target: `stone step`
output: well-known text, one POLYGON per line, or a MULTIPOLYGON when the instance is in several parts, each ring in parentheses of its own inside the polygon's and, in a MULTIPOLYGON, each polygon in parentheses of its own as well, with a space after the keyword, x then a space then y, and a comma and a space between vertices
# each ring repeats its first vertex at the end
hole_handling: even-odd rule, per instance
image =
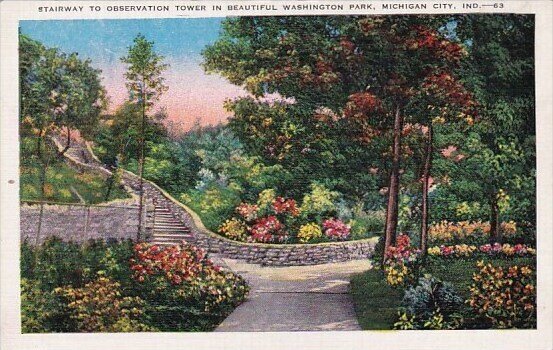
POLYGON ((165 223, 174 224, 179 223, 177 224, 183 225, 183 224, 180 220, 174 219, 167 219, 163 218, 163 219, 156 218, 156 224, 159 223, 165 223))
POLYGON ((173 238, 157 237, 153 237, 152 240, 154 242, 168 242, 179 243, 183 241, 185 241, 189 242, 194 240, 193 237, 183 237, 173 238))
POLYGON ((185 237, 193 237, 192 234, 186 233, 154 233, 153 232, 152 237, 174 238, 185 237))
POLYGON ((188 227, 180 226, 153 226, 153 230, 156 231, 165 231, 163 230, 175 231, 190 232, 190 230, 188 227))
POLYGON ((190 230, 177 229, 153 229, 152 233, 153 235, 158 234, 164 234, 162 233, 171 234, 189 234, 190 232, 190 230))
POLYGON ((175 219, 175 217, 173 215, 169 214, 162 214, 164 215, 155 214, 156 220, 157 218, 164 219, 175 219))
POLYGON ((152 241, 151 244, 161 246, 173 246, 178 245, 183 242, 174 242, 176 243, 170 242, 156 242, 152 241))
POLYGON ((153 227, 154 229, 161 230, 168 229, 172 230, 176 229, 180 229, 189 231, 190 230, 188 227, 181 224, 165 225, 158 224, 156 223, 153 227))
POLYGON ((180 222, 158 222, 156 221, 154 225, 154 227, 182 227, 187 228, 187 226, 180 222))

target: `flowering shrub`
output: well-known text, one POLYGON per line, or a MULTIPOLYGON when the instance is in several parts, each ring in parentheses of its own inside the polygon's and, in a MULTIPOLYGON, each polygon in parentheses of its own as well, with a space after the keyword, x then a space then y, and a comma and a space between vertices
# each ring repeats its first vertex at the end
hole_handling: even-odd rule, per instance
POLYGON ((246 283, 241 277, 230 272, 224 272, 209 259, 203 250, 187 244, 163 248, 142 243, 135 246, 135 256, 131 261, 131 269, 134 273, 134 279, 142 285, 142 297, 148 301, 152 309, 150 314, 155 323, 162 330, 192 329, 205 330, 220 322, 238 304, 243 301, 248 290, 246 283))
MULTIPOLYGON (((465 221, 456 222, 442 221, 441 222, 431 225, 429 229, 428 236, 430 242, 459 242, 468 239, 478 239, 482 238, 487 239, 490 233, 490 226, 489 222, 473 221, 475 222, 465 221)), ((510 221, 500 223, 500 232, 506 237, 511 237, 517 234, 517 226, 515 222, 510 221)))
POLYGON ((219 228, 219 232, 228 238, 240 241, 245 241, 247 238, 247 227, 244 222, 240 220, 235 218, 230 219, 225 221, 219 228))
POLYGON ((257 219, 259 208, 258 206, 254 204, 242 203, 236 208, 236 212, 245 220, 248 221, 252 221, 256 219, 257 219))
POLYGON ((351 226, 346 224, 340 220, 331 218, 333 219, 328 219, 323 222, 324 234, 329 238, 333 240, 344 240, 348 238, 351 230, 351 226))
POLYGON ((299 210, 294 199, 275 196, 275 190, 263 190, 259 195, 259 199, 257 204, 243 203, 236 207, 235 211, 241 218, 232 218, 228 220, 219 227, 219 232, 228 237, 236 240, 267 243, 271 242, 280 243, 285 242, 288 238, 288 233, 286 228, 294 218, 299 215, 299 210))
POLYGON ((488 256, 507 256, 505 257, 519 256, 536 255, 536 250, 525 245, 521 244, 512 245, 495 243, 494 245, 486 244, 478 247, 474 245, 470 245, 464 244, 447 246, 443 245, 429 248, 427 252, 429 256, 442 257, 451 257, 455 258, 464 257, 472 257, 484 254, 488 256))
POLYGON ((395 287, 402 286, 409 282, 412 282, 414 278, 414 269, 416 266, 417 260, 420 254, 420 250, 413 247, 412 248, 409 236, 402 234, 396 238, 396 245, 388 248, 385 253, 385 259, 384 270, 387 282, 390 286, 395 287))
POLYGON ((281 222, 274 216, 269 216, 257 220, 255 224, 251 227, 251 240, 258 242, 272 242, 274 241, 281 242, 285 240, 287 235, 281 222))
POLYGON ((276 197, 274 201, 272 203, 272 207, 276 215, 277 214, 282 214, 284 213, 289 214, 292 216, 296 216, 300 213, 296 205, 296 201, 293 199, 286 199, 282 197, 276 197))
POLYGON ((94 281, 88 283, 81 288, 74 288, 70 286, 56 288, 54 292, 64 297, 68 301, 69 317, 76 323, 77 331, 84 332, 121 332, 154 331, 155 329, 140 322, 139 319, 143 313, 144 301, 138 297, 122 296, 120 290, 120 284, 105 277, 103 273, 99 273, 98 278, 94 281))
POLYGON ((479 261, 477 267, 479 271, 473 275, 473 283, 470 289, 471 295, 467 302, 486 324, 494 328, 532 328, 536 327, 536 299, 535 274, 530 266, 513 266, 506 268, 499 267, 479 261))
POLYGON ((299 230, 297 236, 300 242, 305 243, 315 239, 321 238, 323 234, 319 225, 315 223, 307 223, 309 224, 302 225, 299 230))
POLYGON ((242 278, 231 273, 222 271, 208 259, 203 251, 187 246, 161 248, 144 244, 135 245, 130 241, 113 242, 91 241, 81 244, 50 239, 38 246, 22 245, 21 260, 21 315, 23 332, 122 332, 155 330, 174 331, 211 330, 243 300, 247 291, 247 286, 242 278))

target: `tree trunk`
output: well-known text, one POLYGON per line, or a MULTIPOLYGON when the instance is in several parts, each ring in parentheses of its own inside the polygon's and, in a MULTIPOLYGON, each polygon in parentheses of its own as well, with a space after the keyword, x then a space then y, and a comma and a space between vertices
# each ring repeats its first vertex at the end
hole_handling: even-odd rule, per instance
POLYGON ((71 139, 71 131, 69 127, 67 127, 67 133, 66 144, 63 150, 59 151, 58 153, 58 157, 61 158, 63 157, 70 147, 71 139))
POLYGON ((146 113, 145 88, 143 79, 142 92, 142 111, 141 130, 140 143, 139 168, 138 170, 139 174, 139 201, 138 220, 138 224, 137 241, 140 241, 142 230, 142 224, 143 218, 142 213, 144 205, 143 204, 144 191, 143 184, 143 177, 145 146, 145 135, 146 113))
POLYGON ((45 197, 46 187, 45 189, 46 183, 46 171, 47 163, 44 158, 43 151, 42 146, 43 148, 43 132, 41 131, 37 139, 37 157, 39 161, 40 167, 40 173, 39 177, 40 187, 40 208, 38 221, 38 225, 36 239, 36 245, 38 245, 40 241, 40 236, 42 227, 43 213, 45 197))
POLYGON ((430 124, 428 128, 428 133, 426 141, 425 156, 422 177, 422 203, 421 224, 420 247, 421 253, 423 258, 426 257, 428 236, 429 208, 429 203, 428 196, 430 184, 430 175, 432 163, 433 143, 433 133, 432 124, 430 124))
POLYGON ((501 243, 502 237, 499 228, 499 209, 498 205, 497 194, 494 192, 490 197, 490 209, 491 213, 490 222, 490 241, 493 243, 501 243))
POLYGON ((394 121, 393 142, 393 150, 392 165, 390 175, 388 191, 388 197, 386 217, 384 237, 385 241, 383 258, 382 262, 385 263, 385 254, 389 247, 395 243, 396 232, 398 223, 398 201, 399 191, 401 150, 401 135, 403 119, 398 107, 395 113, 394 121))
POLYGON ((107 188, 106 193, 104 197, 104 201, 108 201, 111 194, 112 189, 115 181, 116 173, 117 169, 113 169, 112 171, 112 175, 108 178, 107 188))

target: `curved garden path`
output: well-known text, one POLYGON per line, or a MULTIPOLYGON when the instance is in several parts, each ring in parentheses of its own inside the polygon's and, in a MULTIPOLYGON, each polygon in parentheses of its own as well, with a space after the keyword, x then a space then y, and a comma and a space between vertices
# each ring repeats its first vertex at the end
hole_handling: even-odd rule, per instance
POLYGON ((369 260, 357 260, 346 262, 307 266, 279 267, 262 267, 258 265, 245 263, 235 260, 223 259, 227 267, 245 278, 251 287, 250 293, 247 300, 235 309, 233 313, 220 324, 216 331, 220 332, 249 331, 343 331, 360 330, 355 314, 349 290, 349 281, 352 274, 363 272, 371 268, 369 260))
MULTIPOLYGON (((215 331, 222 332, 253 331, 341 331, 360 330, 349 291, 349 283, 351 275, 363 272, 371 268, 371 264, 368 259, 304 266, 269 267, 232 259, 216 254, 209 254, 212 261, 224 269, 232 271, 245 278, 251 289, 247 300, 235 309, 233 313, 220 324, 215 331)), ((79 164, 88 170, 100 171, 106 174, 111 174, 91 152, 90 148, 77 141, 71 141, 71 147, 65 155, 73 163, 79 164)), ((57 147, 62 148, 62 142, 59 137, 53 137, 57 147)))

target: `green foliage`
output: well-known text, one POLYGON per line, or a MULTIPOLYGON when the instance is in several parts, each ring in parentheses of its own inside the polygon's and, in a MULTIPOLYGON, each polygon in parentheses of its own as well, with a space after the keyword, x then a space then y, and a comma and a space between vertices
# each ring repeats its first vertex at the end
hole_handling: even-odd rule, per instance
POLYGON ((38 333, 67 332, 75 329, 74 322, 68 316, 69 313, 66 305, 60 296, 56 295, 53 291, 46 291, 42 289, 37 281, 23 277, 21 279, 21 325, 23 333, 38 333))
POLYGON ((140 319, 143 314, 144 301, 139 297, 122 296, 120 286, 120 284, 105 277, 102 271, 98 273, 98 278, 80 288, 74 288, 71 286, 66 286, 55 289, 55 294, 61 296, 67 304, 68 313, 68 317, 75 325, 74 331, 81 332, 128 332, 155 331, 157 329, 141 322, 140 319))
MULTIPOLYGON (((127 332, 164 330, 169 331, 211 330, 243 300, 248 288, 243 280, 230 272, 221 272, 198 251, 194 254, 185 253, 180 260, 164 259, 168 263, 175 263, 167 277, 162 269, 146 283, 138 278, 137 272, 141 271, 136 264, 141 256, 131 241, 89 241, 84 244, 71 243, 52 238, 36 248, 23 242, 21 249, 21 298, 22 328, 25 333, 48 332, 127 332), (174 283, 165 278, 176 275, 185 276, 190 279, 186 284, 174 283), (184 258, 202 255, 200 260, 189 261, 184 258)), ((158 255, 151 257, 150 263, 159 264, 158 255)))
MULTIPOLYGON (((140 148, 140 136, 142 129, 142 121, 141 106, 136 103, 126 102, 117 109, 113 115, 104 115, 102 124, 97 133, 95 140, 97 154, 104 163, 113 166, 117 166, 119 162, 124 164, 133 159, 138 159, 140 148)), ((166 139, 167 131, 162 123, 167 117, 165 112, 161 110, 145 120, 144 130, 145 146, 145 151, 149 156, 154 148, 159 152, 164 151, 158 147, 165 147, 161 145, 166 139)))
POLYGON ((330 190, 323 185, 312 183, 310 187, 311 191, 304 195, 300 209, 300 215, 306 220, 311 220, 322 221, 322 219, 332 216, 336 213, 336 207, 335 203, 338 199, 340 194, 338 192, 330 190))
MULTIPOLYGON (((407 327, 413 327, 417 324, 414 316, 405 312, 401 307, 402 299, 405 293, 403 289, 393 288, 387 283, 382 271, 378 269, 372 269, 364 273, 354 276, 351 281, 352 295, 358 319, 363 329, 392 329, 397 322, 396 328, 407 327)), ((457 258, 447 260, 433 261, 429 260, 424 266, 421 273, 433 275, 435 280, 449 283, 463 300, 469 300, 471 296, 471 287, 474 282, 473 275, 477 271, 474 266, 474 260, 470 259, 457 258)), ((483 322, 471 308, 465 305, 451 311, 449 321, 446 315, 441 315, 442 319, 441 324, 447 328, 451 327, 468 329, 483 328, 490 328, 490 322, 483 322)), ((484 257, 483 262, 502 267, 506 271, 512 266, 530 266, 534 271, 536 262, 533 257, 516 257, 510 258, 484 257)), ((436 313, 420 325, 424 328, 429 328, 439 324, 440 315, 436 313), (428 326, 423 325, 429 320, 428 326)))
POLYGON ((128 48, 127 56, 122 57, 120 61, 127 65, 127 70, 124 77, 127 79, 126 86, 129 92, 129 101, 143 107, 147 112, 168 88, 164 83, 165 79, 162 77, 162 73, 168 68, 167 64, 163 63, 164 57, 157 54, 154 50, 154 43, 146 39, 142 34, 138 34, 133 41, 133 45, 128 48))
POLYGON ((22 134, 42 138, 57 128, 63 128, 70 129, 79 128, 81 135, 90 136, 98 124, 100 114, 106 105, 105 90, 101 84, 100 71, 91 67, 91 60, 80 60, 77 53, 67 54, 53 48, 47 48, 39 42, 20 34, 20 58, 21 111, 20 118, 22 134))
POLYGON ((451 283, 439 281, 430 275, 424 275, 418 279, 417 285, 407 288, 403 297, 402 304, 407 314, 415 317, 411 319, 414 329, 430 328, 431 329, 442 329, 447 328, 449 323, 453 321, 453 314, 459 313, 460 309, 463 304, 463 300, 457 293, 451 283))
POLYGON ((203 190, 193 190, 186 194, 181 195, 180 199, 185 204, 191 207, 201 217, 204 224, 208 228, 213 231, 217 231, 219 225, 233 214, 236 207, 241 201, 239 188, 235 186, 224 187, 215 185, 212 185, 203 190))
POLYGON ((383 230, 384 225, 385 221, 385 211, 362 211, 356 210, 353 214, 352 218, 350 222, 351 228, 351 239, 359 239, 368 238, 380 235, 383 230))

